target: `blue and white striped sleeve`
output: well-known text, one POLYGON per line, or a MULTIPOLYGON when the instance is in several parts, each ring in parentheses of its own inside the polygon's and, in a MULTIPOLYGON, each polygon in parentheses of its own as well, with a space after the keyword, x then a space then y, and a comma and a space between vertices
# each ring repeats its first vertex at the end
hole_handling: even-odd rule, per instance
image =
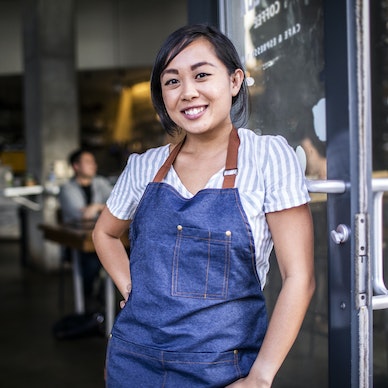
POLYGON ((158 170, 168 154, 168 146, 151 149, 142 154, 133 154, 129 156, 126 166, 117 181, 107 201, 107 206, 110 212, 116 217, 123 220, 131 219, 140 201, 148 183, 152 181, 158 170))
POLYGON ((287 142, 285 138, 281 136, 267 136, 268 145, 265 148, 267 153, 266 158, 266 164, 263 169, 265 182, 265 190, 264 209, 265 213, 278 211, 301 205, 310 201, 310 199, 305 182, 305 177, 295 152, 287 142))

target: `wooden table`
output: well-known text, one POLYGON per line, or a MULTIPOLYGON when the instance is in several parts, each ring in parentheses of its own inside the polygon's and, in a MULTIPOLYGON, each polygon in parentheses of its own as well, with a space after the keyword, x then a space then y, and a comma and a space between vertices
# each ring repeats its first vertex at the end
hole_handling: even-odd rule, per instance
MULTIPOLYGON (((88 222, 72 224, 47 223, 41 224, 38 227, 43 231, 44 239, 54 242, 71 249, 73 276, 74 298, 75 304, 75 312, 82 314, 85 310, 85 305, 83 289, 83 282, 81 265, 80 260, 80 252, 95 252, 95 248, 92 239, 92 232, 94 227, 94 223, 88 222)), ((105 275, 105 295, 106 315, 105 319, 106 327, 106 333, 108 336, 112 327, 115 315, 115 289, 112 281, 108 274, 105 275)), ((129 247, 128 233, 125 233, 121 239, 125 247, 129 247)))

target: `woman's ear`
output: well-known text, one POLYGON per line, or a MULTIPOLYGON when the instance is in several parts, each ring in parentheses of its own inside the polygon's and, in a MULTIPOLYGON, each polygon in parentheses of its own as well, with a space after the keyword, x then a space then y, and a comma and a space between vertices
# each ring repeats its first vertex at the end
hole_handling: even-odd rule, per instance
POLYGON ((242 69, 236 69, 232 75, 231 73, 232 91, 232 95, 233 97, 237 95, 240 90, 242 83, 244 80, 244 73, 242 69))

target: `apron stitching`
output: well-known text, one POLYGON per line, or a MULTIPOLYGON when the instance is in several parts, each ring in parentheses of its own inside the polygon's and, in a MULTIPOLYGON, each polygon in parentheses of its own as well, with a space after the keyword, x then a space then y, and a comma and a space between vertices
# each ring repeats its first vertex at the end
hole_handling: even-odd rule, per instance
POLYGON ((164 371, 163 377, 162 388, 164 388, 166 386, 167 374, 168 374, 167 370, 165 366, 164 357, 164 351, 161 351, 161 356, 160 363, 161 361, 162 368, 164 371))
POLYGON ((248 221, 246 218, 246 215, 243 209, 240 208, 241 201, 239 201, 237 197, 238 193, 236 190, 234 194, 235 198, 236 204, 239 210, 241 217, 244 222, 245 227, 246 231, 249 241, 249 246, 251 254, 251 264, 257 281, 260 287, 261 287, 261 282, 259 276, 257 272, 256 263, 255 247, 252 234, 252 230, 248 221))
POLYGON ((171 285, 171 295, 178 294, 178 278, 179 270, 178 266, 179 262, 178 258, 179 254, 182 237, 182 230, 177 229, 179 230, 178 231, 175 248, 174 250, 173 265, 171 269, 172 273, 171 275, 173 280, 172 284, 171 285), (176 268, 176 271, 173 270, 176 268))
POLYGON ((239 355, 238 353, 240 352, 235 352, 234 357, 234 364, 239 378, 243 377, 242 374, 239 363, 239 355))
POLYGON ((171 295, 190 298, 211 299, 226 299, 228 292, 229 274, 230 270, 231 240, 231 236, 227 235, 224 239, 212 237, 210 230, 208 233, 208 237, 202 237, 186 235, 183 234, 184 229, 179 224, 177 228, 178 231, 175 245, 172 270, 171 295), (207 260, 205 282, 203 292, 199 292, 179 290, 179 266, 180 250, 183 238, 188 239, 202 240, 207 242, 207 260), (212 262, 211 247, 212 242, 222 243, 225 248, 224 259, 224 268, 222 286, 221 291, 215 292, 209 292, 209 275, 212 262))
POLYGON ((211 241, 210 234, 210 230, 208 233, 208 245, 207 243, 208 249, 208 254, 206 274, 205 288, 204 292, 204 296, 205 300, 207 298, 208 284, 209 271, 210 265, 210 246, 211 248, 210 241, 211 241))
POLYGON ((225 251, 226 261, 225 270, 224 274, 223 291, 223 296, 224 294, 226 299, 228 296, 229 276, 230 268, 231 262, 230 264, 231 246, 231 237, 228 237, 227 244, 226 242, 225 247, 226 253, 225 251))

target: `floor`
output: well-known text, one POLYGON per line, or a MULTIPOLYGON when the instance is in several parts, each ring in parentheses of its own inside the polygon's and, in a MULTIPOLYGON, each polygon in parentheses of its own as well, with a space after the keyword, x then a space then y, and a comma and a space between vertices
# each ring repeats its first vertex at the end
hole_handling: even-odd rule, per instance
POLYGON ((53 324, 67 314, 72 313, 71 286, 70 272, 65 277, 65 289, 68 294, 64 301, 60 301, 59 294, 60 275, 25 268, 21 268, 19 260, 19 243, 12 241, 0 241, 0 297, 2 308, 0 324, 0 386, 6 388, 31 388, 38 387, 73 388, 104 387, 103 370, 106 341, 104 336, 95 336, 74 340, 56 340, 52 333, 53 324))
MULTIPOLYGON (((18 241, 0 241, 0 294, 2 309, 0 324, 0 386, 6 388, 36 387, 75 388, 95 388, 104 387, 103 371, 106 342, 105 335, 95 335, 80 339, 64 340, 55 339, 52 331, 54 323, 66 315, 73 312, 71 272, 67 271, 64 279, 65 297, 62 301, 59 287, 61 278, 59 273, 49 273, 21 267, 19 258, 20 250, 18 241)), ((310 311, 297 341, 274 383, 273 388, 305 388, 313 386, 319 388, 328 388, 327 332, 327 323, 324 318, 310 311)), ((387 331, 378 331, 377 346, 381 346, 375 367, 376 375, 373 388, 388 387, 387 355, 387 331)), ((386 326, 386 315, 378 317, 382 326, 386 326)), ((273 297, 270 293, 267 297, 270 305, 273 297)), ((315 301, 315 308, 319 305, 319 301, 315 301)))

